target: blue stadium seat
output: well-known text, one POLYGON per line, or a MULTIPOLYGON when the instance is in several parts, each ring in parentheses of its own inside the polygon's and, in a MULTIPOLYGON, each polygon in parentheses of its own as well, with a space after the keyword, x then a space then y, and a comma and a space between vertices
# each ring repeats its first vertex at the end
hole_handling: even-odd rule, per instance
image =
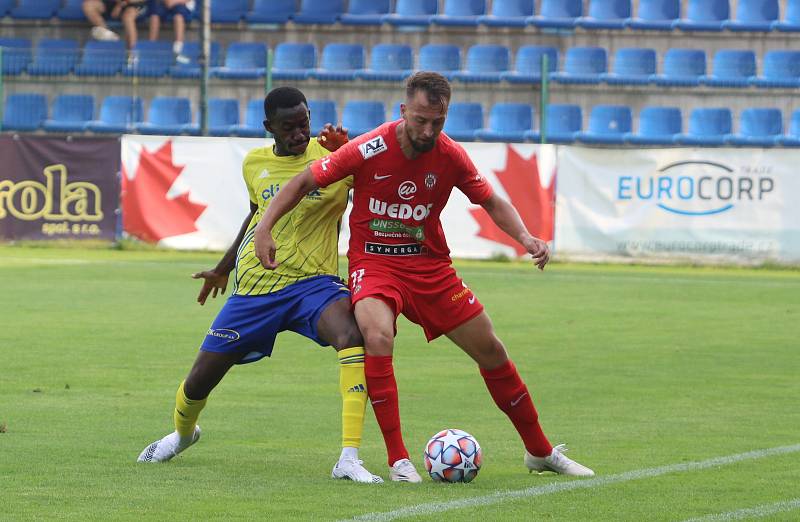
POLYGON ((413 71, 413 53, 410 46, 401 44, 378 44, 372 48, 369 68, 356 73, 357 78, 369 81, 404 81, 413 71))
POLYGON ((216 67, 212 69, 211 74, 216 77, 230 79, 255 79, 264 77, 266 68, 267 54, 268 50, 265 44, 258 42, 234 42, 228 46, 224 64, 222 67, 216 67))
POLYGON ((712 74, 702 77, 700 82, 710 86, 733 88, 747 87, 756 75, 756 60, 754 52, 750 50, 740 50, 722 49, 717 52, 714 57, 712 74))
POLYGON ((347 12, 340 17, 340 23, 347 25, 381 25, 383 22, 383 17, 390 13, 391 4, 390 0, 350 0, 347 12))
POLYGON ((101 105, 99 119, 92 121, 87 124, 87 130, 97 133, 112 133, 121 134, 131 132, 135 129, 136 124, 140 123, 143 118, 143 104, 141 98, 126 96, 107 96, 103 101, 101 105))
POLYGON ((293 22, 297 24, 334 24, 344 12, 344 0, 302 0, 300 9, 293 17, 293 22))
POLYGON ((612 105, 598 105, 593 108, 590 115, 588 131, 579 132, 576 137, 578 141, 591 144, 620 144, 624 143, 626 134, 630 133, 632 129, 632 119, 631 110, 628 106, 612 105))
POLYGON ((475 137, 483 141, 510 142, 525 142, 525 133, 533 129, 533 109, 530 105, 518 103, 497 103, 492 108, 489 117, 489 127, 476 130, 475 137))
POLYGON ((501 79, 504 81, 517 84, 522 83, 539 83, 541 80, 541 69, 543 57, 547 55, 547 69, 550 75, 558 69, 558 52, 556 48, 552 47, 530 46, 523 46, 518 49, 516 57, 515 67, 513 71, 508 71, 501 74, 501 79))
POLYGON ((780 20, 773 23, 773 29, 784 32, 800 32, 800 0, 786 0, 786 7, 784 17, 780 20))
POLYGON ((32 60, 32 41, 22 38, 0 38, 0 47, 2 47, 3 59, 2 67, 0 74, 14 76, 18 75, 25 71, 32 60))
POLYGON ((58 95, 53 103, 53 107, 52 118, 44 121, 43 126, 44 130, 52 132, 81 132, 85 131, 88 124, 94 117, 94 97, 89 95, 58 95))
POLYGON ((728 20, 730 13, 729 3, 728 0, 688 0, 686 17, 679 20, 674 26, 685 31, 722 31, 724 26, 724 22, 728 20))
POLYGON ((89 40, 84 47, 80 62, 74 69, 74 73, 79 76, 114 76, 120 73, 126 65, 126 50, 123 41, 105 41, 89 40))
POLYGON ((308 106, 311 114, 310 125, 310 129, 312 136, 317 136, 325 124, 329 123, 335 126, 338 124, 338 117, 335 102, 328 100, 308 100, 308 106))
POLYGON ((446 26, 477 26, 479 23, 479 18, 486 14, 486 0, 444 0, 444 9, 442 14, 434 15, 431 23, 446 26))
POLYGON ((346 81, 355 80, 357 72, 364 69, 365 65, 365 49, 359 44, 337 43, 330 43, 325 46, 322 53, 320 68, 310 71, 309 76, 318 80, 337 81, 346 81))
POLYGON ((742 111, 740 118, 740 128, 739 133, 725 135, 725 142, 730 145, 741 146, 771 147, 778 144, 783 135, 783 121, 780 109, 774 108, 749 108, 742 111))
POLYGON ((46 75, 53 76, 70 74, 78 61, 79 49, 76 40, 58 39, 40 39, 34 52, 34 57, 32 62, 27 69, 28 74, 33 75, 46 75))
POLYGON ((763 74, 751 80, 751 84, 763 88, 795 88, 800 87, 800 51, 786 50, 774 50, 766 52, 763 58, 763 74))
POLYGON ((495 83, 500 82, 501 74, 508 71, 510 60, 510 54, 509 49, 501 45, 478 44, 471 47, 467 50, 466 65, 465 70, 454 73, 453 78, 466 83, 495 83))
POLYGON ((752 31, 767 32, 771 31, 774 23, 778 22, 779 16, 779 11, 778 0, 737 0, 736 19, 728 20, 723 24, 725 28, 731 31, 752 31))
POLYGON ((604 81, 609 84, 626 85, 646 85, 653 81, 653 78, 656 73, 656 53, 654 49, 632 48, 625 48, 616 50, 612 72, 600 75, 604 81))
POLYGON ((315 45, 308 43, 280 43, 275 47, 274 60, 272 70, 272 78, 276 80, 302 80, 307 78, 312 70, 316 68, 317 55, 315 45))
POLYGON ((527 19, 533 15, 534 11, 534 4, 533 0, 492 0, 492 8, 489 14, 478 17, 478 23, 494 27, 524 27, 528 24, 527 19))
POLYGON ((16 4, 15 0, 0 0, 0 18, 4 17, 11 9, 16 4))
POLYGON ((664 30, 668 31, 672 30, 680 16, 680 0, 639 0, 637 16, 629 18, 626 22, 626 26, 632 29, 641 30, 664 30))
POLYGON ((674 144, 677 137, 682 131, 682 119, 681 110, 676 107, 644 107, 640 113, 639 118, 639 125, 638 132, 625 134, 625 142, 638 145, 670 145, 674 144))
POLYGON ((231 132, 240 137, 263 138, 268 135, 263 125, 264 117, 263 98, 259 99, 253 99, 249 101, 246 108, 244 124, 236 125, 232 127, 231 132))
POLYGON ((691 111, 687 133, 681 134, 677 137, 676 142, 684 145, 707 146, 717 146, 724 145, 725 141, 725 136, 731 133, 732 129, 732 117, 730 109, 724 108, 698 108, 691 111))
MULTIPOLYGON (((581 131, 583 122, 582 110, 578 105, 566 104, 548 104, 546 111, 546 116, 545 120, 546 130, 544 133, 546 143, 557 144, 570 144, 575 141, 577 133, 581 131)), ((534 131, 529 131, 524 134, 527 141, 540 142, 542 137, 542 129, 534 131)))
POLYGON ((159 78, 167 75, 174 61, 174 54, 172 50, 172 43, 168 41, 139 41, 131 52, 133 57, 123 72, 127 76, 133 76, 159 78))
POLYGON ((355 137, 370 131, 379 126, 385 122, 385 107, 382 101, 363 101, 357 100, 348 102, 345 104, 342 115, 342 126, 348 129, 350 138, 355 137))
POLYGON ((405 26, 425 26, 430 24, 432 17, 438 13, 438 0, 396 0, 395 11, 383 17, 383 21, 392 25, 405 26))
POLYGON ((577 19, 576 25, 586 29, 623 29, 627 21, 631 16, 631 0, 590 0, 589 10, 588 15, 577 19))
MULTIPOLYGON (((191 41, 184 43, 184 47, 181 54, 189 59, 188 63, 177 63, 169 68, 169 75, 175 78, 200 78, 202 73, 199 60, 201 49, 200 42, 191 41)), ((210 54, 209 67, 211 68, 220 66, 221 60, 221 47, 219 42, 214 41, 210 43, 210 54)))
POLYGON ((154 97, 151 101, 150 107, 148 111, 147 121, 140 123, 136 125, 136 130, 142 134, 159 135, 180 135, 186 126, 192 122, 192 114, 189 99, 181 97, 154 97))
POLYGON ((42 124, 47 117, 47 100, 45 95, 36 93, 18 93, 8 95, 5 102, 5 108, 3 113, 2 130, 34 131, 40 128, 42 124))
POLYGON ((493 0, 490 13, 479 18, 479 23, 489 26, 500 27, 524 27, 527 23, 527 18, 534 16, 534 0, 493 0))
POLYGON ((83 0, 66 0, 63 6, 58 11, 56 15, 58 19, 70 21, 82 21, 86 19, 82 9, 83 0))
POLYGON ((47 20, 53 18, 61 5, 61 0, 19 0, 18 5, 11 9, 10 13, 11 18, 18 19, 40 19, 47 20))
POLYGON ((696 86, 700 85, 700 80, 706 73, 706 56, 705 51, 697 49, 668 49, 664 56, 663 65, 663 73, 654 76, 654 80, 657 85, 664 86, 696 86))
POLYGON ((295 0, 255 0, 252 8, 245 16, 246 23, 259 24, 284 24, 288 22, 295 13, 295 0))
POLYGON ((249 0, 225 0, 223 1, 213 1, 211 4, 211 21, 214 23, 237 23, 245 17, 249 9, 249 0))
POLYGON ((778 143, 784 146, 796 147, 800 147, 800 110, 795 110, 792 114, 789 129, 787 133, 778 139, 778 143))
POLYGON ((419 53, 419 70, 432 71, 438 72, 447 78, 452 79, 454 73, 459 71, 461 66, 461 52, 460 48, 454 45, 444 44, 428 44, 421 47, 419 53))
POLYGON ((448 136, 457 141, 474 141, 476 132, 484 127, 483 109, 480 103, 466 102, 454 102, 449 105, 447 118, 445 122, 444 131, 448 136))
POLYGON ((577 19, 583 15, 583 0, 542 0, 540 14, 532 16, 527 19, 527 23, 542 28, 559 28, 570 29, 575 27, 577 19))
POLYGON ((592 84, 600 83, 602 74, 607 72, 607 57, 605 48, 595 47, 572 47, 567 50, 563 71, 554 73, 551 77, 554 81, 561 83, 592 84))
MULTIPOLYGON (((223 98, 210 98, 208 101, 208 134, 211 136, 226 136, 233 135, 237 126, 239 125, 239 103, 237 99, 223 98)), ((201 126, 199 120, 196 124, 186 124, 182 129, 182 133, 193 135, 200 135, 201 131, 201 126)))

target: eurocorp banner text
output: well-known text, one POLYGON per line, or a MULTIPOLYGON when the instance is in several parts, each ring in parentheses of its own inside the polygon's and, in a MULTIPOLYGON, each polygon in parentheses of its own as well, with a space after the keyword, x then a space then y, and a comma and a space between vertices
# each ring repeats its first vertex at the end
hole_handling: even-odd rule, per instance
POLYGON ((800 207, 794 202, 800 191, 800 177, 796 175, 796 166, 800 161, 800 151, 774 149, 689 149, 685 148, 616 150, 564 147, 559 150, 559 173, 556 214, 556 245, 558 254, 574 257, 617 257, 738 263, 773 261, 796 264, 800 259, 800 207))
POLYGON ((116 233, 117 209, 119 205, 119 185, 120 149, 119 140, 114 138, 79 138, 69 139, 49 137, 0 136, 0 238, 8 240, 73 239, 93 239, 114 240, 116 233))

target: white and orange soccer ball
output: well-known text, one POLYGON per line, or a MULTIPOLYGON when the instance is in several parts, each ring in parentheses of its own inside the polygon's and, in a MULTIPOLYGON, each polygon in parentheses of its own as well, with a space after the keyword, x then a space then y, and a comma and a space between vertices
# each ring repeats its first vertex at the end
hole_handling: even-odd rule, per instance
POLYGON ((461 482, 467 483, 475 478, 482 464, 482 450, 476 439, 470 434, 458 429, 445 429, 432 437, 425 446, 424 453, 424 461, 426 469, 434 481, 454 483, 461 482))

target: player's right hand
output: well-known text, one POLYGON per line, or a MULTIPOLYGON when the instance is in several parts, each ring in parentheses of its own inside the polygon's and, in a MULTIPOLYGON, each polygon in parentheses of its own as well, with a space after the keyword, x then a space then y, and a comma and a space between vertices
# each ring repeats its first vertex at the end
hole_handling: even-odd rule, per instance
POLYGON ((212 294, 212 298, 216 298, 218 292, 224 295, 228 282, 228 275, 223 275, 211 270, 192 274, 192 278, 197 279, 203 279, 203 285, 197 298, 197 302, 202 305, 204 305, 209 295, 212 294))
POLYGON ((318 142, 326 149, 331 152, 334 152, 349 141, 348 130, 340 125, 335 127, 330 123, 325 123, 317 138, 318 142))
POLYGON ((262 228, 260 222, 256 228, 254 236, 254 246, 255 254, 263 267, 270 270, 274 270, 279 265, 276 261, 276 246, 273 238, 270 232, 262 228))

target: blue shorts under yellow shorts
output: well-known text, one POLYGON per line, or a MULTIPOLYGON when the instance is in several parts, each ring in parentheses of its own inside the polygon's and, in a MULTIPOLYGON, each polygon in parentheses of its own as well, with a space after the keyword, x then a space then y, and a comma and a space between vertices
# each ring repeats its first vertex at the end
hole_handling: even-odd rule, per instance
POLYGON ((302 280, 273 293, 253 296, 232 295, 226 302, 210 328, 201 346, 202 351, 225 353, 242 353, 243 357, 238 364, 250 363, 271 355, 277 334, 282 331, 293 331, 310 339, 322 346, 330 345, 318 337, 317 326, 319 318, 328 305, 340 299, 350 297, 347 287, 338 276, 322 275, 302 280))

